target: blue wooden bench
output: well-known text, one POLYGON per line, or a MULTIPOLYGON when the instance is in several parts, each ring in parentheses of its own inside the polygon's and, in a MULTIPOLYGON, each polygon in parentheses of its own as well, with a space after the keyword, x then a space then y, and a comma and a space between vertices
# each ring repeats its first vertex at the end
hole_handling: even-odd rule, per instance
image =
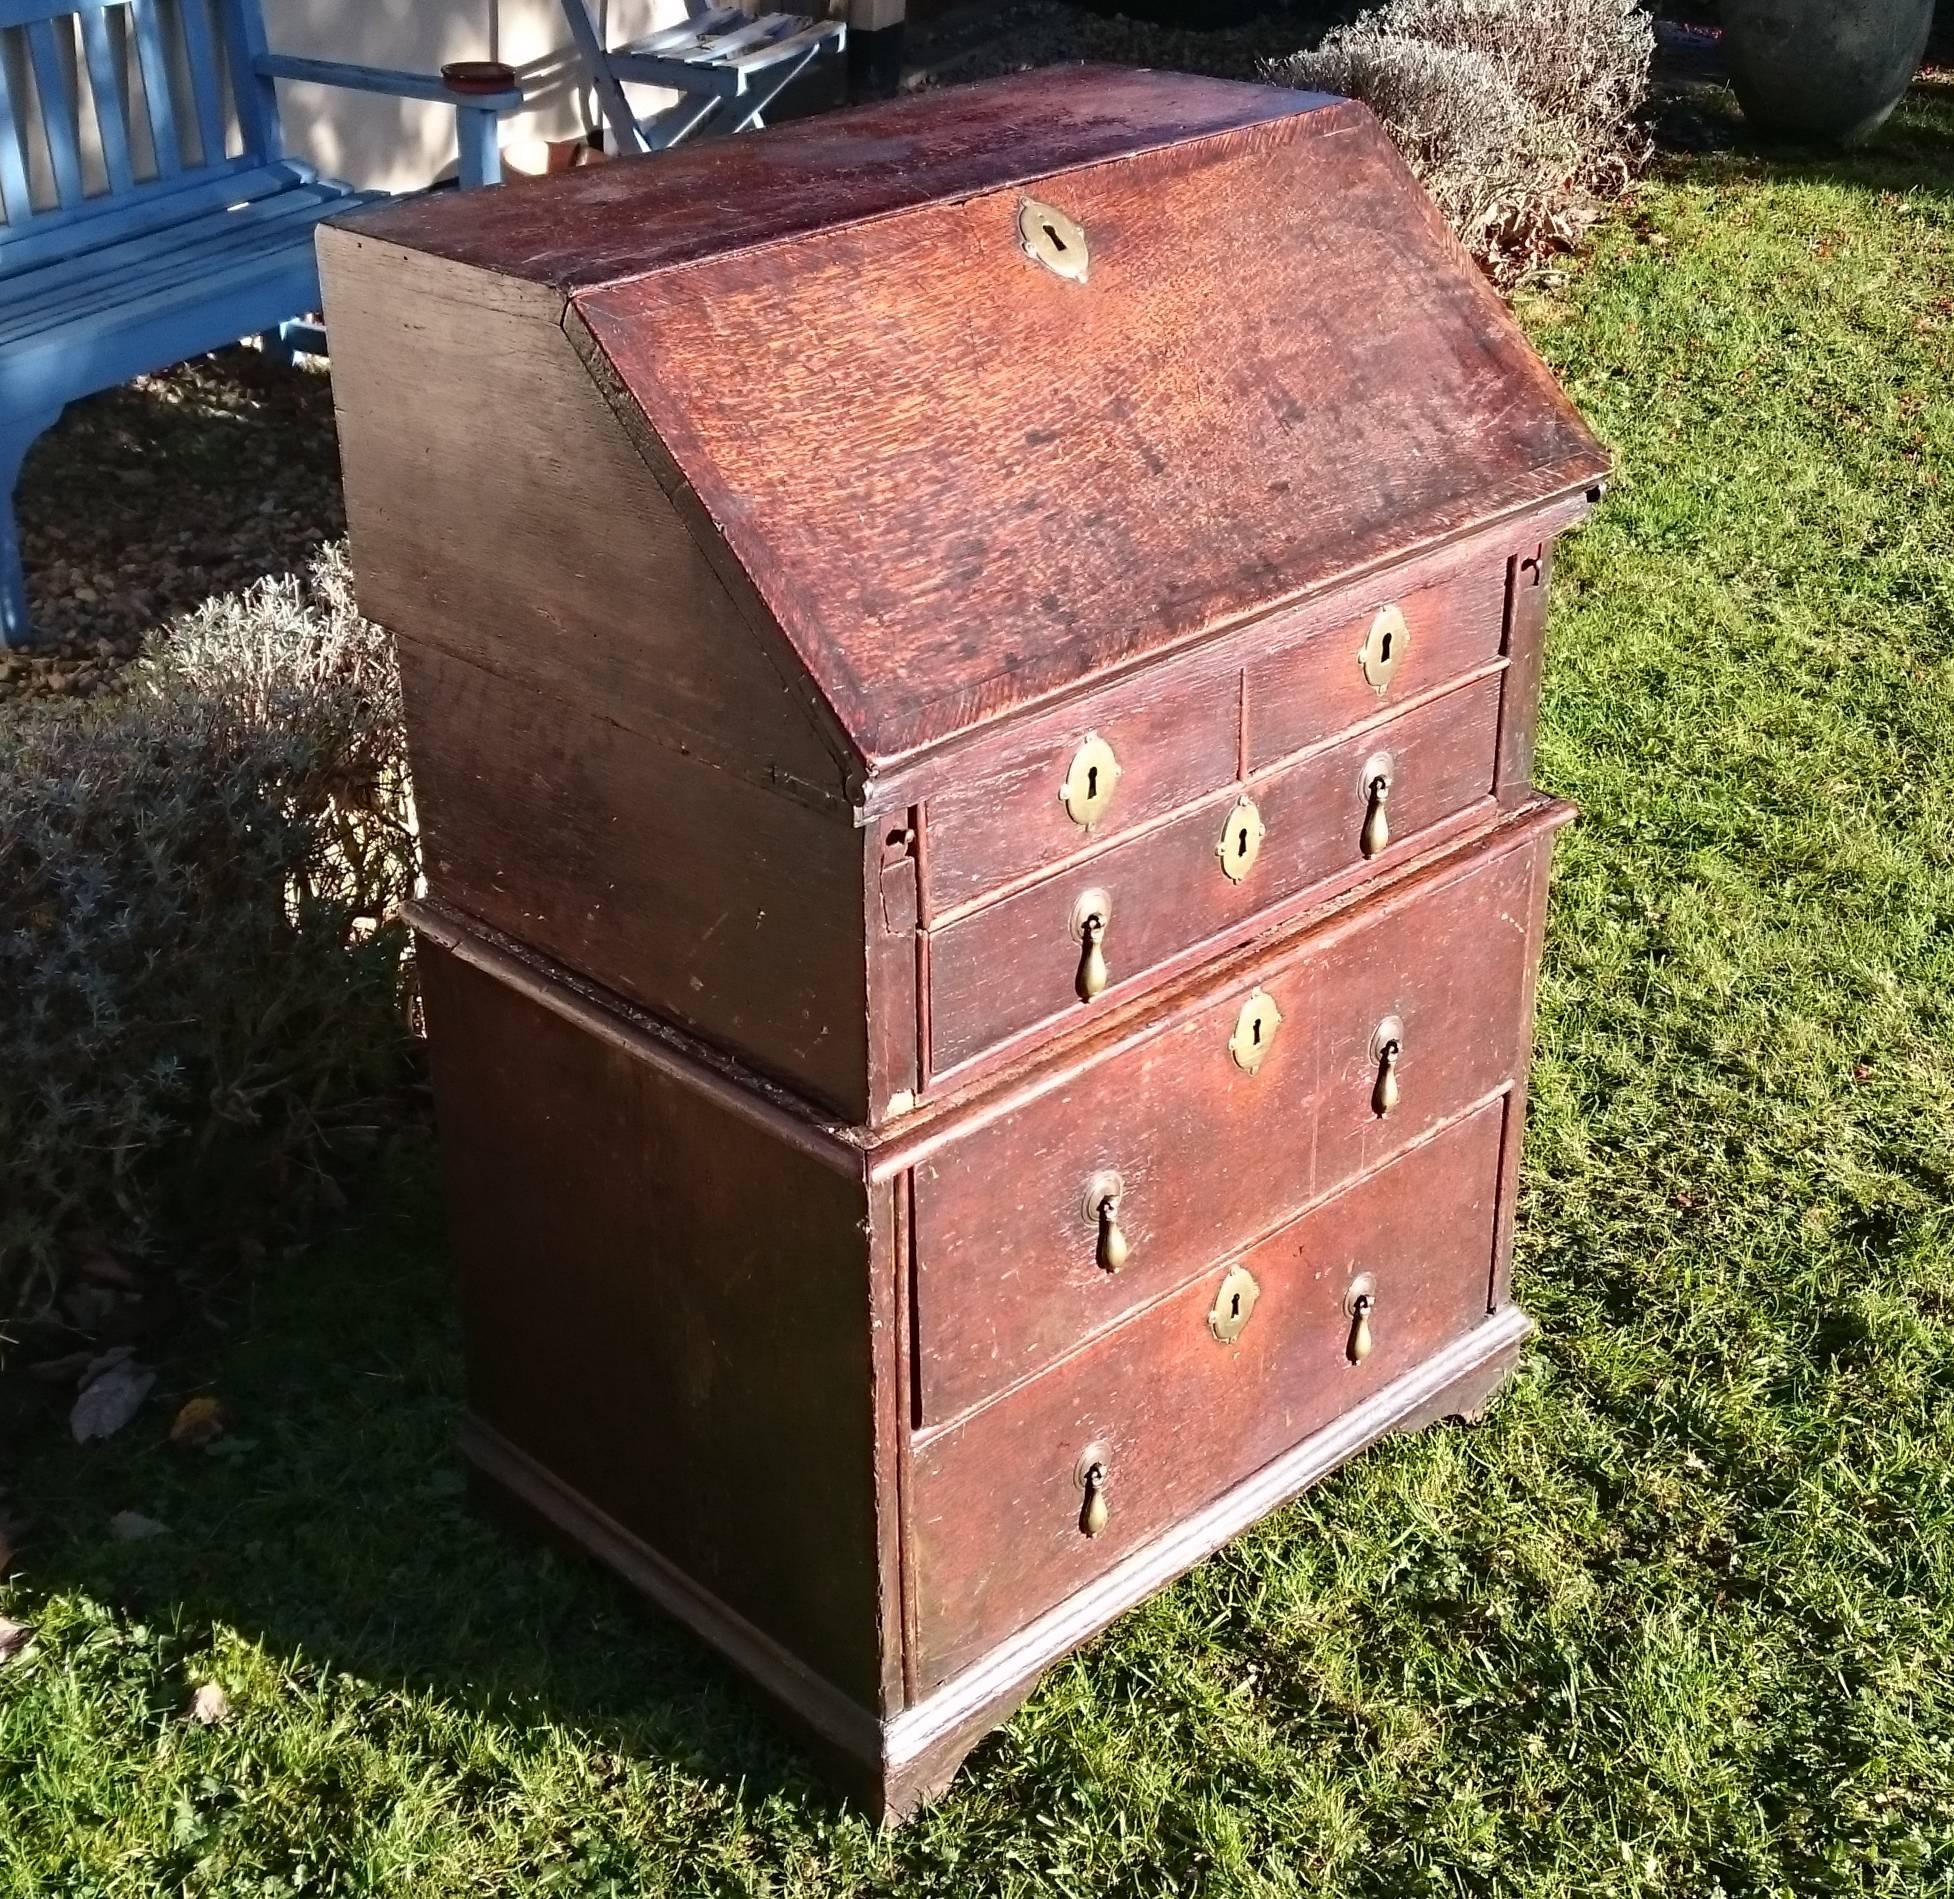
POLYGON ((70 401, 250 335, 262 335, 273 349, 319 346, 318 331, 299 320, 319 305, 313 229, 323 217, 380 196, 325 177, 283 154, 275 81, 309 81, 451 104, 457 111, 461 183, 488 184, 498 177, 496 118, 522 104, 506 68, 451 68, 437 77, 275 55, 267 51, 259 0, 0 0, 0 441, 0 647, 31 638, 12 495, 25 452, 70 401))

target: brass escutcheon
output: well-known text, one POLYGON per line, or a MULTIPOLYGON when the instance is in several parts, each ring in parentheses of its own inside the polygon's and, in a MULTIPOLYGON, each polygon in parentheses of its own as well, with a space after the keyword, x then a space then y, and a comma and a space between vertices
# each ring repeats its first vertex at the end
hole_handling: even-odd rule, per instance
POLYGON ((1260 1295, 1259 1283, 1246 1268, 1237 1265, 1223 1277, 1208 1319, 1209 1330, 1218 1342, 1228 1344, 1237 1340, 1247 1325, 1260 1295))
POLYGON ((1372 620, 1359 654, 1359 663, 1366 680, 1380 698, 1384 696, 1409 640, 1409 628, 1400 607, 1394 603, 1380 608, 1372 620))
POLYGON ((1240 883, 1247 877, 1256 862, 1265 833, 1264 823, 1254 800, 1244 797, 1230 811, 1215 849, 1224 873, 1232 882, 1240 883))
POLYGON ((1071 919, 1071 932, 1081 945, 1081 954, 1075 978, 1075 989, 1081 1000, 1090 1001, 1104 991, 1110 979, 1104 948, 1104 940, 1112 912, 1112 900, 1109 891, 1096 887, 1083 892, 1074 904, 1071 919))
POLYGON ((1060 798, 1071 821, 1088 828, 1103 816, 1110 803, 1122 769, 1109 743, 1095 734, 1089 734, 1075 752, 1061 787, 1060 798))
POLYGON ((1243 1001, 1229 1043, 1229 1052, 1236 1065, 1247 1073, 1254 1074, 1267 1056, 1283 1017, 1273 998, 1258 987, 1243 1001))
POLYGON ((1084 285, 1088 278, 1089 253, 1085 229, 1072 218, 1050 205, 1027 197, 1019 208, 1017 225, 1020 242, 1027 255, 1062 279, 1084 285))

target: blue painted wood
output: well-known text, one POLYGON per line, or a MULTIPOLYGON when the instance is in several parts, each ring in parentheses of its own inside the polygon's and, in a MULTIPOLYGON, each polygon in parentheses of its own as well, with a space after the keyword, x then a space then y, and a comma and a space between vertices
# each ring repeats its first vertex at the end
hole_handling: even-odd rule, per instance
POLYGON ((225 113, 219 85, 220 69, 203 0, 179 0, 179 15, 197 125, 200 163, 206 166, 221 162, 226 156, 225 113))
POLYGON ((90 7, 79 16, 103 162, 111 194, 121 195, 132 191, 136 183, 131 159, 127 125, 127 102, 122 66, 102 7, 90 7))
POLYGON ((57 407, 0 419, 0 481, 9 500, 0 511, 0 648, 25 643, 31 636, 17 525, 11 499, 22 461, 35 439, 58 419, 61 410, 57 407))
POLYGON ((260 0, 218 0, 218 12, 228 65, 234 77, 234 103, 247 148, 269 159, 283 156, 284 149, 274 77, 260 71, 257 63, 268 51, 260 0))
POLYGON ((258 71, 267 76, 460 106, 483 107, 499 112, 514 110, 522 104, 523 96, 519 87, 492 94, 458 93, 437 74, 427 74, 341 63, 291 55, 261 54, 255 62, 258 71))
POLYGON ((316 178, 311 169, 289 159, 261 168, 239 158, 216 172, 142 185, 123 197, 104 194, 91 198, 79 213, 42 213, 24 229, 0 231, 0 281, 8 281, 31 268, 134 234, 163 230, 203 211, 267 195, 316 178))
POLYGON ((183 169, 170 75, 170 61, 155 0, 128 0, 134 23, 145 110, 157 174, 172 177, 183 169))
POLYGON ((84 195, 76 110, 66 87, 66 78, 51 22, 39 20, 26 29, 42 125, 60 203, 69 207, 79 203, 84 195))
POLYGON ((20 131, 24 116, 17 108, 13 95, 13 81, 6 61, 0 57, 0 208, 4 208, 10 233, 26 226, 35 216, 28 183, 20 131))

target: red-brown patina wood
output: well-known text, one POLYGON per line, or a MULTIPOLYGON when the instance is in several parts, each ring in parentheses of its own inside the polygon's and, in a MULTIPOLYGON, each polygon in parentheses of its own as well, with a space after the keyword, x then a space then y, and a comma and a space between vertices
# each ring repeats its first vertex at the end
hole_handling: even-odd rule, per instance
POLYGON ((907 1812, 1071 1645, 1381 1434, 1484 1404, 1529 1330, 1506 1288, 1550 835, 1569 814, 1530 788, 1550 550, 1593 501, 1604 458, 1363 110, 1342 101, 1173 74, 1040 73, 495 193, 397 206, 321 238, 352 541, 363 606, 397 632, 431 899, 417 907, 470 1366, 463 1448, 489 1493, 595 1552, 754 1676, 879 1813, 907 1812), (1084 226, 1085 281, 1050 272, 1019 241, 1028 198, 1084 226), (1113 748, 1114 796, 1085 823, 1060 789, 1089 736, 1113 748), (1254 1075, 1227 1048, 1243 999, 1259 988, 1283 1018, 1254 1075), (1217 1343, 1206 1317, 1231 1263, 1262 1295, 1240 1340, 1217 1343), (1108 898, 1105 987, 1083 980, 1074 915, 1088 890, 1108 898), (1086 1186, 1116 1170, 1126 1262, 1103 1265, 1086 1186), (1376 1351, 1353 1364, 1344 1299, 1359 1271, 1377 1278, 1376 1351), (1078 1458, 1104 1440, 1110 1517, 1090 1535, 1078 1458), (1389 845, 1365 852, 1377 754, 1389 754, 1389 845), (1254 865, 1223 863, 1246 797, 1264 829, 1254 865), (1398 1105, 1379 1111, 1379 1045, 1392 1020, 1398 1105), (1389 678, 1361 663, 1374 624, 1394 628, 1389 678))

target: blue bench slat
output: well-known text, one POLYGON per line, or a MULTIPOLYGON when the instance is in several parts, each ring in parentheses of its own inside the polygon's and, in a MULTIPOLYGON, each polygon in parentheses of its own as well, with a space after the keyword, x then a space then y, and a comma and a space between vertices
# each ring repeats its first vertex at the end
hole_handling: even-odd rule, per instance
POLYGON ((278 189, 261 191, 245 202, 205 208, 198 216, 176 219, 163 228, 136 230, 108 243, 92 242, 82 249, 53 256, 34 267, 0 273, 0 313, 46 296, 52 288, 139 265, 150 256, 191 249, 229 230, 240 228, 266 215, 267 207, 288 200, 336 205, 352 195, 344 185, 318 182, 288 183, 278 189))
POLYGON ((226 138, 223 108, 217 86, 219 67, 203 0, 178 0, 179 10, 199 135, 201 163, 208 165, 220 162, 226 155, 226 138))
POLYGON ((41 214, 28 229, 0 233, 0 282, 58 257, 185 221, 205 211, 263 196, 316 178, 312 169, 293 160, 255 166, 241 157, 213 173, 200 172, 139 186, 124 198, 102 193, 75 210, 41 214))
POLYGON ((174 364, 275 326, 296 311, 317 306, 317 265, 307 232, 284 250, 213 273, 193 287, 178 286, 138 304, 93 316, 58 332, 0 352, 0 427, 7 416, 44 414, 66 402, 174 364))
POLYGON ((120 260, 108 270, 96 269, 96 259, 78 259, 33 273, 41 289, 0 312, 0 348, 67 323, 78 314, 110 304, 132 302, 169 283, 222 265, 237 257, 276 248, 295 225, 308 229, 345 202, 344 194, 322 192, 316 186, 267 200, 212 222, 194 242, 149 247, 143 256, 120 260))
POLYGON ((25 165, 20 132, 25 115, 16 109, 9 63, 0 56, 0 202, 4 207, 10 229, 19 229, 32 221, 35 216, 25 165))
POLYGON ((155 0, 128 0, 134 22, 147 119, 157 171, 160 176, 175 176, 183 167, 170 82, 170 61, 155 0))
POLYGON ((123 4, 125 0, 0 0, 0 29, 25 26, 37 21, 101 10, 108 6, 123 4))
POLYGON ((77 204, 83 199, 83 177, 80 159, 76 110, 66 88, 64 65, 51 22, 44 20, 31 23, 26 29, 32 67, 36 79, 40 116, 59 200, 65 207, 77 204))
POLYGON ((133 191, 135 183, 127 132, 128 105, 122 67, 102 9, 97 6, 81 13, 80 22, 104 166, 110 190, 119 195, 133 191))

